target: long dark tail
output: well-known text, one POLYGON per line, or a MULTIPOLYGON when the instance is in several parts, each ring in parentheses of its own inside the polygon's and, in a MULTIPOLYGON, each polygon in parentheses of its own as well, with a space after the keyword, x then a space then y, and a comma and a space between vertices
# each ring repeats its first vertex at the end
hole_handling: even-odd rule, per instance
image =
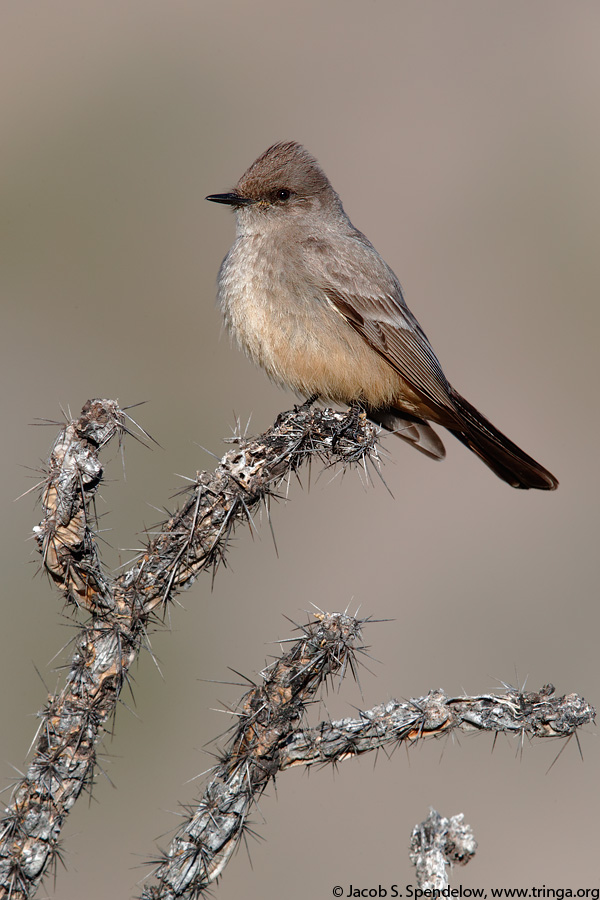
POLYGON ((457 427, 447 426, 452 433, 494 471, 497 476, 515 488, 526 489, 555 490, 558 485, 557 479, 542 466, 526 454, 515 444, 493 426, 484 416, 453 389, 452 394, 453 404, 458 414, 457 427))

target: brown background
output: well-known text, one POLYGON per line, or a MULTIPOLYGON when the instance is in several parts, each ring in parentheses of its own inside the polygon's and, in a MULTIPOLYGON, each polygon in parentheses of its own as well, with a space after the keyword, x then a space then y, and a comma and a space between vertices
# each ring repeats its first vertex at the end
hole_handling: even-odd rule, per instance
MULTIPOLYGON (((312 604, 393 619, 366 632, 376 660, 363 675, 363 697, 349 682, 313 715, 347 715, 393 696, 414 697, 440 685, 452 694, 493 690, 503 681, 540 687, 546 680, 599 704, 597 569, 597 365, 600 118, 600 5, 591 3, 369 0, 222 2, 4 2, 0 11, 2 342, 3 425, 1 494, 3 598, 0 753, 6 785, 22 765, 46 694, 60 679, 61 648, 74 633, 58 596, 36 572, 37 558, 28 534, 39 516, 31 497, 12 503, 31 484, 56 430, 29 427, 35 417, 59 418, 61 405, 76 413, 89 396, 148 402, 136 414, 164 448, 149 452, 129 440, 124 469, 114 448, 100 505, 111 564, 128 559, 144 525, 151 526, 185 475, 214 464, 201 445, 221 455, 236 413, 257 432, 293 403, 222 338, 213 288, 219 264, 233 237, 233 222, 227 211, 204 202, 206 193, 227 190, 256 156, 276 139, 300 139, 320 159, 356 225, 364 230, 401 277, 408 298, 456 387, 562 480, 558 494, 513 492, 449 437, 447 460, 439 466, 392 440, 384 473, 394 498, 379 484, 365 490, 356 474, 291 486, 290 501, 274 511, 279 558, 265 526, 255 540, 242 529, 231 547, 229 570, 201 579, 172 611, 171 630, 152 636, 164 681, 147 653, 135 669, 135 714, 121 707, 103 762, 92 802, 80 801, 64 832, 66 870, 44 890, 65 900, 136 895, 156 838, 166 846, 179 801, 191 802, 201 784, 187 782, 212 764, 204 745, 229 725, 221 710, 240 690, 213 682, 234 679, 228 665, 252 675, 291 629, 284 615, 301 620, 312 604)), ((338 771, 288 772, 253 814, 259 841, 249 838, 253 870, 243 848, 225 872, 217 897, 328 898, 335 884, 368 887, 413 881, 406 851, 411 829, 433 805, 447 815, 463 810, 481 845, 475 862, 454 874, 453 885, 597 887, 598 748, 591 728, 581 734, 584 764, 573 741, 548 773, 562 743, 528 743, 471 736, 344 764, 338 771)))

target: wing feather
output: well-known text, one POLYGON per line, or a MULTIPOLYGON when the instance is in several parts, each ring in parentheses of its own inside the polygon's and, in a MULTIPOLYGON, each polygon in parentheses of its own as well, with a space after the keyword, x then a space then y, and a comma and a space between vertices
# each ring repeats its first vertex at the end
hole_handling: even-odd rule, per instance
MULTIPOLYGON (((412 388, 436 407, 453 411, 450 386, 422 328, 406 304, 398 279, 366 238, 358 232, 354 232, 353 254, 349 254, 347 248, 340 246, 338 253, 320 255, 318 288, 323 291, 327 299, 356 331, 385 359, 412 388)), ((311 259, 313 272, 315 259, 311 259)))

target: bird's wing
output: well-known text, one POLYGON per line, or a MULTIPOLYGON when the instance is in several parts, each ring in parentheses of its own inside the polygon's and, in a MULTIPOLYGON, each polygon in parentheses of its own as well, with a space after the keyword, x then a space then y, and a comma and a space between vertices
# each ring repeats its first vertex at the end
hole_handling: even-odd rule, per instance
POLYGON ((324 291, 328 301, 363 338, 391 365, 410 386, 434 407, 453 411, 450 386, 422 328, 404 301, 401 286, 395 275, 364 236, 358 233, 352 239, 352 253, 348 253, 348 236, 344 242, 344 249, 332 256, 321 257, 319 288, 324 291))

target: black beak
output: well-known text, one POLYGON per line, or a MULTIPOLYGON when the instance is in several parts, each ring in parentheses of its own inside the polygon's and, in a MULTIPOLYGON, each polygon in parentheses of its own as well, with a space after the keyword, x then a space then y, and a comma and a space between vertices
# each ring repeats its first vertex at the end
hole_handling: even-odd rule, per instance
POLYGON ((205 199, 210 201, 237 207, 248 205, 254 202, 253 200, 242 196, 234 192, 227 193, 208 195, 205 199))

